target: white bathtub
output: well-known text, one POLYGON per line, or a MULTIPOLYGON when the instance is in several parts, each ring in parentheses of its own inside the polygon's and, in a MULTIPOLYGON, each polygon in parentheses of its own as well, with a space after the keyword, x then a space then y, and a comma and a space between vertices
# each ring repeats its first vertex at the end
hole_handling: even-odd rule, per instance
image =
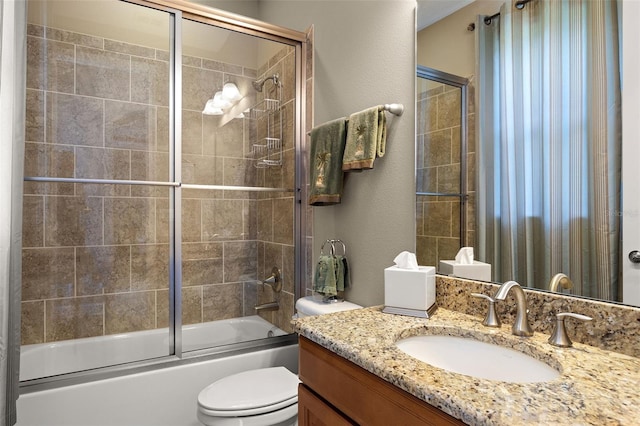
MULTIPOLYGON (((169 335, 168 328, 62 341, 42 344, 26 345, 21 348, 20 381, 136 361, 169 355, 169 335)), ((184 326, 182 332, 183 352, 260 339, 276 335, 283 335, 287 333, 256 315, 184 326)))
MULTIPOLYGON (((207 385, 227 375, 251 369, 278 366, 284 366, 294 373, 298 372, 298 345, 293 344, 279 347, 175 366, 87 383, 22 394, 17 402, 18 426, 200 426, 196 416, 197 395, 207 385)), ((189 348, 196 349, 212 334, 220 336, 224 343, 265 337, 269 331, 279 334, 285 333, 258 317, 248 317, 201 325, 185 327, 183 335, 189 348)), ((139 338, 138 333, 127 333, 125 337, 113 339, 102 338, 101 345, 106 340, 112 342, 92 349, 92 353, 113 344, 120 345, 120 339, 138 350, 140 341, 146 341, 146 337, 134 340, 131 335, 139 338)), ((61 357, 76 353, 72 350, 55 354, 61 357)), ((148 339, 149 344, 155 345, 154 339, 148 339)), ((96 343, 99 339, 85 339, 96 343)), ((148 331, 140 334, 154 335, 148 331)), ((73 362, 86 362, 77 359, 73 362)), ((210 346, 211 340, 205 345, 210 346)))

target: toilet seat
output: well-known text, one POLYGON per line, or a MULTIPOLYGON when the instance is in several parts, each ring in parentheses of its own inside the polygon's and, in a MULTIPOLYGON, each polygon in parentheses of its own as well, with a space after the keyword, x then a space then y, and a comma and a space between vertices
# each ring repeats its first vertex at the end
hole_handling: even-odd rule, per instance
POLYGON ((201 413, 209 416, 228 417, 254 416, 271 412, 285 408, 297 403, 297 389, 299 381, 296 375, 283 367, 273 367, 246 371, 225 377, 213 383, 202 390, 198 396, 198 406, 201 413))

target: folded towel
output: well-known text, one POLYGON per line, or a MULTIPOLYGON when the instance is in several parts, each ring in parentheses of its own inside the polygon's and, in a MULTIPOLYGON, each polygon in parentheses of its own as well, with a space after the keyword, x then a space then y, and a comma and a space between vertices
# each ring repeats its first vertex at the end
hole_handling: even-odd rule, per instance
POLYGON ((335 255, 336 273, 336 286, 338 291, 344 291, 350 284, 349 270, 347 260, 345 256, 341 255, 335 255))
POLYGON ((320 255, 316 268, 314 282, 314 291, 327 296, 334 296, 343 291, 350 285, 349 269, 346 257, 341 255, 320 255))
POLYGON ((349 118, 345 148, 344 152, 342 170, 347 171, 370 169, 374 168, 374 161, 376 157, 384 157, 386 146, 386 116, 383 107, 377 106, 352 114, 349 118))
POLYGON ((337 266, 335 257, 328 255, 321 255, 316 266, 314 282, 314 290, 317 292, 327 296, 333 296, 337 295, 338 285, 337 281, 336 266, 337 266))
POLYGON ((310 185, 309 204, 318 206, 336 204, 341 202, 343 183, 342 162, 346 137, 346 118, 340 118, 314 128, 311 132, 310 163, 310 185))

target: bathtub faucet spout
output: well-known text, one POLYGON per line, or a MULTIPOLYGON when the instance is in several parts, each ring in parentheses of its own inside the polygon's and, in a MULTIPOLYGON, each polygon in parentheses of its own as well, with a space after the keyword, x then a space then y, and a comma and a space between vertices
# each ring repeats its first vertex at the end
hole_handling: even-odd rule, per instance
POLYGON ((264 303, 263 304, 255 305, 254 309, 259 312, 260 311, 272 311, 279 310, 279 304, 276 300, 272 302, 264 303))

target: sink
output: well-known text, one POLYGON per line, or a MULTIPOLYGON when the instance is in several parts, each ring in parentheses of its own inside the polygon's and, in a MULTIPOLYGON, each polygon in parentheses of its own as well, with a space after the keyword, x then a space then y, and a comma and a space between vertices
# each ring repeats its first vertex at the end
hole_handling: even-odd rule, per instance
POLYGON ((448 371, 478 378, 515 383, 547 382, 560 376, 560 372, 547 364, 526 354, 513 349, 464 337, 444 335, 422 335, 402 339, 396 342, 397 347, 403 352, 415 358, 431 365, 448 371))

